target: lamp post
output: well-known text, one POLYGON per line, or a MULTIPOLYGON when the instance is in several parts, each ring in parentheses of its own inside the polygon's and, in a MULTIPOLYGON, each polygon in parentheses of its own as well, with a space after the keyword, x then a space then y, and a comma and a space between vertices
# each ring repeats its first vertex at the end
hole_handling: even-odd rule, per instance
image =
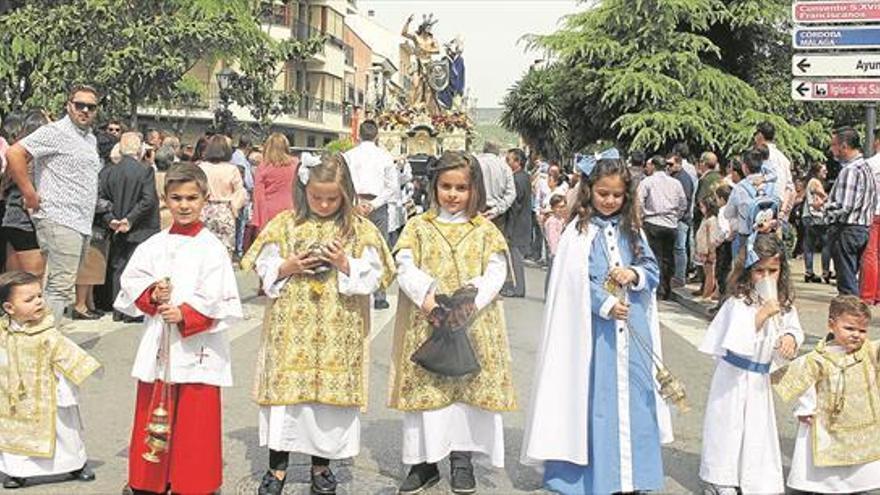
POLYGON ((227 67, 225 67, 216 74, 216 78, 219 91, 219 96, 220 108, 215 111, 215 119, 214 128, 225 135, 233 117, 228 108, 230 103, 228 92, 238 74, 233 70, 227 67))

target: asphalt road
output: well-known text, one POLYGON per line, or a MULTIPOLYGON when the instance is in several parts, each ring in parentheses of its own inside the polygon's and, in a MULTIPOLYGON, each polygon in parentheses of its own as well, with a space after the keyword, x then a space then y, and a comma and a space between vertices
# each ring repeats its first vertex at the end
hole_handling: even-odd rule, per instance
MULTIPOLYGON (((86 427, 86 447, 98 479, 92 483, 67 482, 30 485, 18 491, 23 494, 119 494, 126 481, 127 453, 134 401, 134 382, 129 373, 140 335, 140 325, 114 323, 108 318, 95 322, 78 322, 66 328, 71 336, 105 365, 103 377, 88 380, 80 393, 81 411, 86 427)), ((224 451, 224 494, 254 494, 268 463, 267 449, 258 446, 258 407, 249 399, 265 301, 255 295, 256 279, 251 275, 239 274, 240 289, 248 317, 231 330, 235 386, 223 391, 224 451)), ((675 303, 662 303, 660 310, 665 361, 686 386, 692 411, 683 415, 674 412, 675 441, 664 448, 664 460, 667 477, 665 493, 697 493, 702 491, 698 476, 703 409, 714 363, 695 349, 709 322, 690 314, 675 303)), ((394 308, 375 313, 371 353, 370 407, 362 419, 362 448, 358 458, 333 464, 340 481, 339 494, 394 494, 406 470, 400 460, 401 414, 385 407, 394 308)), ((477 460, 477 477, 479 494, 543 493, 539 470, 518 463, 524 421, 540 329, 544 271, 528 268, 528 297, 504 301, 520 410, 505 416, 506 468, 497 470, 477 460)), ((803 325, 813 341, 824 333, 825 309, 834 290, 828 285, 800 286, 798 305, 803 325)), ((304 456, 293 457, 285 494, 308 494, 308 459, 304 456)), ((776 405, 783 454, 786 464, 793 449, 794 422, 786 405, 776 405)), ((447 464, 440 465, 444 480, 426 494, 433 495, 449 493, 447 464)))

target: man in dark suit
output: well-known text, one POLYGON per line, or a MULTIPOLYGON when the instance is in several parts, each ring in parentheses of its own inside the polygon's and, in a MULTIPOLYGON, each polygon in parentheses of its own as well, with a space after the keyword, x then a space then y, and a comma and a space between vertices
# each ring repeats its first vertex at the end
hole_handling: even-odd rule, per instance
POLYGON ((530 244, 533 218, 531 188, 529 177, 525 171, 526 155, 521 149, 516 148, 508 151, 507 162, 513 172, 516 195, 514 202, 507 212, 505 235, 510 249, 513 272, 513 280, 506 283, 501 293, 505 297, 525 297, 524 252, 530 244))
MULTIPOLYGON (((114 301, 120 289, 120 277, 136 247, 142 242, 160 230, 159 203, 155 185, 155 173, 152 167, 139 161, 143 154, 144 148, 141 137, 137 132, 124 133, 119 141, 122 158, 118 164, 105 167, 99 175, 99 198, 112 202, 112 209, 104 214, 104 220, 113 232, 108 259, 108 271, 111 276, 111 295, 114 301)), ((114 310, 114 320, 131 320, 114 310)))

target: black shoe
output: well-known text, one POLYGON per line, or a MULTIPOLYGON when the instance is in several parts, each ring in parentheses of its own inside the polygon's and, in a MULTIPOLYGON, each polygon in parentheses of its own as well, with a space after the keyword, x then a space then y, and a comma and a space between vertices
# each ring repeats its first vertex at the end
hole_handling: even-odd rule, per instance
POLYGON ((313 494, 324 495, 335 495, 338 482, 335 476, 328 466, 326 469, 316 474, 313 470, 311 473, 311 489, 313 494))
POLYGON ((125 323, 142 323, 144 322, 144 318, 143 316, 137 317, 123 316, 122 321, 125 323))
POLYGON ((281 495, 285 484, 286 478, 278 479, 271 470, 266 472, 261 481, 261 483, 258 489, 258 495, 281 495))
POLYGON ((375 300, 374 303, 374 309, 378 310, 382 310, 390 308, 390 304, 385 300, 375 300))
POLYGON ((85 313, 83 313, 74 308, 70 308, 70 313, 71 319, 76 320, 95 320, 100 319, 101 316, 87 310, 85 313))
POLYGON ((86 482, 90 482, 95 480, 96 476, 92 469, 87 465, 89 464, 84 464, 82 468, 76 470, 69 473, 71 478, 75 480, 86 482))
POLYGON ((420 493, 438 483, 440 479, 439 471, 436 464, 432 463, 424 463, 412 466, 407 477, 401 485, 398 492, 399 495, 411 495, 420 493))
POLYGON ((453 452, 450 456, 450 484, 452 492, 458 494, 471 494, 476 492, 476 483, 473 471, 473 466, 471 462, 469 453, 453 452))
POLYGON ((114 322, 118 322, 122 321, 125 315, 124 315, 120 312, 114 310, 112 318, 114 322))
POLYGON ((26 478, 16 477, 9 476, 3 484, 3 489, 15 489, 20 488, 24 486, 26 482, 26 478))
POLYGON ((837 279, 834 273, 826 273, 824 274, 823 274, 822 278, 826 284, 831 284, 833 280, 837 279))
POLYGON ((805 283, 822 283, 823 279, 820 277, 814 274, 808 274, 804 276, 805 283))

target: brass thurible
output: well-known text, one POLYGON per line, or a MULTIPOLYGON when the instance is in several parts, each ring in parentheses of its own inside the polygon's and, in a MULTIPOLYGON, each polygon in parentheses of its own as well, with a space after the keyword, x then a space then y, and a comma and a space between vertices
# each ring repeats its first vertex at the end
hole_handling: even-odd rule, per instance
MULTIPOLYGON (((170 386, 168 382, 170 373, 169 365, 170 355, 170 328, 166 322, 163 326, 161 345, 158 356, 160 364, 162 368, 163 376, 161 383, 154 385, 162 387, 158 397, 159 402, 152 411, 150 421, 145 429, 146 433, 145 442, 150 451, 142 454, 144 460, 151 463, 159 463, 161 460, 159 456, 168 452, 171 432, 171 425, 169 413, 166 407, 167 400, 170 393, 170 386)), ((170 278, 166 277, 161 280, 165 285, 170 285, 170 278)))

